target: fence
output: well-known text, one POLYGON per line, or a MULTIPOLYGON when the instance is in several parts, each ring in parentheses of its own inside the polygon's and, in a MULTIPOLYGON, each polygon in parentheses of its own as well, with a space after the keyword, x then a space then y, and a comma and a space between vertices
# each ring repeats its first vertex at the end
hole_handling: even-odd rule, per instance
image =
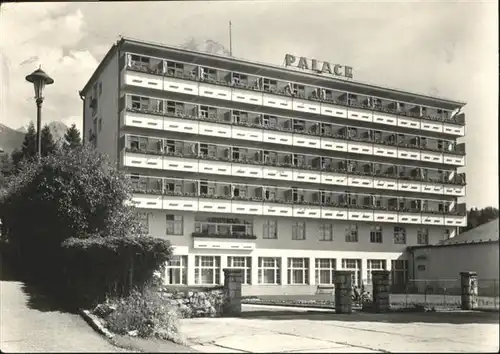
POLYGON ((485 279, 479 278, 477 283, 478 285, 478 292, 477 307, 480 309, 500 309, 500 283, 499 279, 485 279))
POLYGON ((410 307, 421 306, 439 309, 456 309, 461 307, 461 282, 459 278, 454 279, 426 280, 410 280, 403 286, 399 287, 398 291, 392 291, 390 298, 391 307, 398 308, 404 307, 406 308, 410 307))
MULTIPOLYGON (((461 295, 462 291, 460 278, 454 279, 420 280, 409 280, 406 284, 395 291, 391 291, 390 302, 392 308, 405 308, 421 306, 443 310, 447 309, 450 310, 461 308, 461 295)), ((497 309, 500 307, 499 294, 499 281, 491 279, 478 280, 478 284, 477 309, 497 309)))

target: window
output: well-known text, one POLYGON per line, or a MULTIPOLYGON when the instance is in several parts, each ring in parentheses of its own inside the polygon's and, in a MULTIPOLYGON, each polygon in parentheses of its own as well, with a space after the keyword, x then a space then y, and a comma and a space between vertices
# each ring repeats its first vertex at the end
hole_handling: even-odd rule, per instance
POLYGON ((321 259, 317 258, 315 261, 315 274, 316 284, 322 285, 326 285, 333 284, 334 274, 336 267, 336 259, 321 259))
POLYGON ((417 244, 420 245, 428 245, 429 243, 429 229, 427 228, 418 228, 417 231, 417 244))
POLYGON ((346 242, 358 242, 358 225, 356 224, 351 224, 346 228, 345 239, 346 242))
POLYGON ((272 284, 277 285, 281 284, 281 276, 280 272, 281 260, 280 258, 264 257, 259 257, 258 262, 258 284, 272 284))
POLYGON ((382 233, 382 227, 379 225, 375 225, 371 227, 370 234, 370 242, 373 243, 381 243, 383 242, 382 233))
POLYGON ((292 226, 292 240, 305 240, 305 222, 295 222, 292 226))
POLYGON ((149 217, 148 213, 138 213, 137 215, 140 223, 141 223, 147 233, 149 234, 149 217))
POLYGON ((264 223, 263 238, 266 239, 277 239, 277 220, 266 220, 264 223))
POLYGON ((447 228, 447 229, 444 230, 444 233, 445 239, 449 239, 451 235, 451 230, 447 228))
POLYGON ((390 263, 392 263, 391 277, 393 286, 396 286, 396 289, 404 289, 404 285, 405 286, 408 279, 408 261, 406 260, 394 260, 390 263))
POLYGON ((181 215, 166 215, 166 235, 183 235, 183 216, 181 215))
POLYGON ((101 132, 102 128, 102 118, 99 118, 98 121, 98 132, 101 132))
POLYGON ((355 286, 359 286, 362 284, 361 273, 361 260, 359 259, 342 259, 342 268, 345 270, 349 270, 353 271, 352 278, 352 285, 355 286))
POLYGON ((396 227, 398 226, 394 227, 394 244, 406 244, 406 231, 405 227, 396 227))
POLYGON ((327 223, 322 223, 321 225, 320 223, 319 234, 319 240, 322 241, 333 241, 333 224, 327 223))
POLYGON ((243 269, 244 273, 243 285, 244 284, 251 284, 251 257, 242 257, 228 256, 228 260, 227 265, 228 268, 237 269, 243 269))
POLYGON ((288 258, 288 267, 287 272, 288 284, 309 284, 309 258, 288 258))
POLYGON ((234 237, 245 235, 253 235, 253 221, 244 219, 223 218, 205 217, 196 215, 195 220, 195 232, 200 233, 207 234, 212 236, 221 235, 231 235, 234 237))
POLYGON ((386 261, 384 260, 372 260, 368 259, 367 262, 367 278, 368 284, 370 284, 372 280, 372 273, 370 273, 374 270, 385 270, 386 268, 386 261))
POLYGON ((173 256, 171 260, 167 262, 166 271, 166 276, 165 283, 171 285, 187 285, 187 256, 173 256))
POLYGON ((220 256, 195 256, 195 284, 206 285, 213 285, 220 284, 220 256))

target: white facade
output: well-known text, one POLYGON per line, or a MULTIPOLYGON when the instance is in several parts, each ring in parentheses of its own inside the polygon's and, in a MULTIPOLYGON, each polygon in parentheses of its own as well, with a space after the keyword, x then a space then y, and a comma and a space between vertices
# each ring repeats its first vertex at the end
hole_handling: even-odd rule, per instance
POLYGON ((168 283, 212 285, 222 281, 221 268, 242 267, 247 269, 246 293, 312 293, 318 283, 332 283, 328 272, 334 269, 354 269, 358 284, 370 278, 370 270, 382 268, 393 271, 393 282, 402 286, 408 275, 406 246, 429 244, 453 237, 458 226, 465 226, 465 206, 457 203, 457 198, 465 196, 465 176, 456 170, 465 165, 464 145, 455 141, 464 135, 464 116, 456 113, 463 103, 430 98, 397 91, 389 93, 399 101, 384 99, 390 89, 370 88, 372 96, 363 95, 367 88, 360 85, 232 59, 124 40, 114 46, 83 91, 85 98, 84 120, 85 140, 96 143, 97 148, 111 156, 130 177, 137 193, 132 201, 139 210, 152 236, 170 239, 178 257, 170 266, 164 280, 168 283), (89 102, 98 97, 98 110, 92 114, 89 102))

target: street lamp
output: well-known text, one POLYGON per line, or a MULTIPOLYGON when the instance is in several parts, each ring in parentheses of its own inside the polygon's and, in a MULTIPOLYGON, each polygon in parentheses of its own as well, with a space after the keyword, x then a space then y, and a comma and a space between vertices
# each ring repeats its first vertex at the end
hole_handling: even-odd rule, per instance
POLYGON ((43 96, 43 91, 46 85, 54 84, 54 80, 47 75, 41 68, 41 66, 31 74, 25 77, 27 81, 33 83, 35 92, 35 99, 37 107, 37 155, 40 160, 41 157, 41 109, 44 97, 43 96))

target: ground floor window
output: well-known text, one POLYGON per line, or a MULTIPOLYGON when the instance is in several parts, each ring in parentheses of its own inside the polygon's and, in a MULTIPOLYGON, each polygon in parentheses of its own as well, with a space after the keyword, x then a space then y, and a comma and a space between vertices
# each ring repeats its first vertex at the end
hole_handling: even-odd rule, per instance
POLYGON ((281 276, 280 272, 281 268, 281 258, 275 257, 258 257, 258 284, 274 284, 276 285, 281 284, 281 276))
POLYGON ((188 267, 187 256, 173 256, 171 260, 167 262, 166 271, 166 276, 165 283, 171 285, 187 285, 187 269, 188 267))
POLYGON ((319 227, 319 240, 322 241, 333 241, 333 228, 334 230, 333 224, 327 223, 321 223, 319 227))
POLYGON ((391 278, 392 286, 396 289, 402 289, 406 286, 408 279, 408 260, 393 260, 391 263, 391 278))
POLYGON ((373 243, 383 243, 382 231, 382 227, 379 225, 373 225, 375 226, 371 226, 370 233, 370 242, 373 243))
POLYGON ((288 258, 288 265, 287 272, 288 284, 309 284, 309 258, 288 258))
POLYGON ((406 228, 404 227, 394 227, 394 244, 406 244, 406 228))
POLYGON ((370 286, 372 282, 372 273, 370 273, 374 270, 385 270, 386 268, 386 261, 384 260, 378 260, 368 259, 367 262, 367 281, 370 286))
POLYGON ((315 276, 316 284, 321 285, 326 284, 324 285, 329 285, 334 283, 334 272, 336 268, 336 259, 321 259, 317 258, 315 261, 315 276))
POLYGON ((417 244, 420 245, 428 245, 429 243, 429 228, 418 228, 417 231, 417 244))
POLYGON ((251 284, 251 257, 242 257, 228 256, 228 258, 227 267, 233 269, 242 269, 244 272, 243 284, 251 284))
POLYGON ((183 216, 181 215, 175 215, 167 214, 166 217, 166 235, 183 235, 183 216))
POLYGON ((220 256, 195 256, 195 284, 204 285, 213 285, 220 284, 220 256))
POLYGON ((352 278, 352 285, 355 286, 361 286, 362 282, 361 273, 361 260, 359 259, 342 259, 342 269, 345 270, 353 271, 352 278))

